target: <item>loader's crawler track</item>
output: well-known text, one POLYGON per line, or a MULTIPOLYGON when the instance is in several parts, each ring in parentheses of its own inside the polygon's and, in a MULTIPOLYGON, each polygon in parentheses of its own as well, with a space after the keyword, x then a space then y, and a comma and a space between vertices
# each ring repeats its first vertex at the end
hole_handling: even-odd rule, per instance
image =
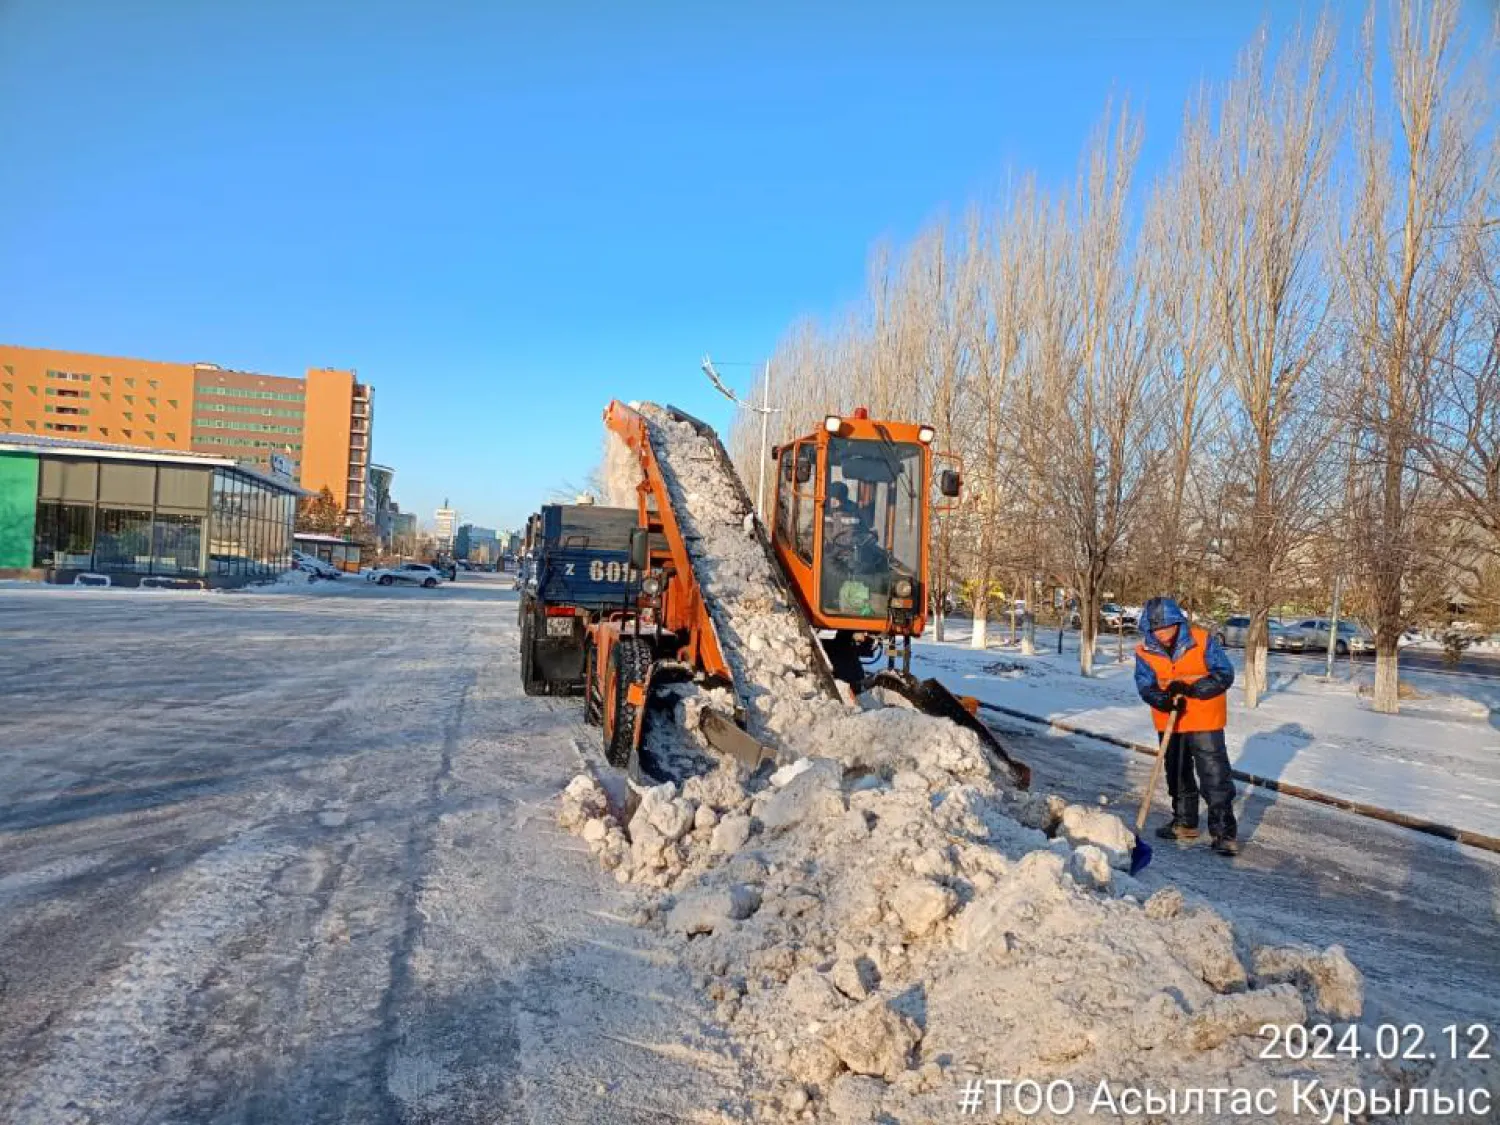
POLYGON ((621 768, 628 768, 635 749, 637 724, 644 722, 649 700, 637 707, 626 701, 630 686, 647 683, 653 657, 651 645, 644 639, 626 636, 615 642, 612 657, 616 668, 615 685, 614 724, 605 748, 606 758, 611 765, 621 768))
POLYGON ((861 686, 866 690, 877 687, 893 691, 910 702, 923 713, 947 719, 974 733, 996 767, 1008 775, 1017 788, 1030 789, 1031 767, 1012 758, 987 726, 967 710, 963 705, 945 686, 935 679, 920 681, 908 674, 893 670, 885 670, 867 679, 861 686))
MULTIPOLYGON (((843 700, 838 683, 820 640, 797 601, 786 579, 760 521, 754 522, 754 536, 765 556, 777 590, 797 623, 810 651, 810 665, 807 670, 828 698, 843 700)), ((713 451, 713 460, 725 481, 732 487, 739 505, 735 518, 742 519, 754 509, 743 483, 717 433, 704 422, 668 404, 663 408, 669 417, 692 427, 696 434, 706 442, 713 451)), ((659 462, 671 464, 659 448, 657 454, 659 462)))

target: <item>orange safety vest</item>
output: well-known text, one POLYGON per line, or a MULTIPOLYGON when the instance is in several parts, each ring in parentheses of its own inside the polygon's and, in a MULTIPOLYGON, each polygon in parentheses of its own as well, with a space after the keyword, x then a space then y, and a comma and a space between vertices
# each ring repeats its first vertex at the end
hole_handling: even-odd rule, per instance
MULTIPOLYGON (((1172 681, 1193 681, 1209 674, 1206 661, 1207 633, 1202 628, 1191 627, 1190 632, 1194 643, 1175 663, 1170 657, 1147 649, 1143 642, 1135 652, 1154 670, 1158 686, 1164 690, 1172 681)), ((1187 697, 1187 709, 1180 715, 1176 730, 1181 733, 1223 730, 1227 722, 1227 692, 1206 700, 1187 697)), ((1171 715, 1151 708, 1152 717, 1158 732, 1165 731, 1171 715)))

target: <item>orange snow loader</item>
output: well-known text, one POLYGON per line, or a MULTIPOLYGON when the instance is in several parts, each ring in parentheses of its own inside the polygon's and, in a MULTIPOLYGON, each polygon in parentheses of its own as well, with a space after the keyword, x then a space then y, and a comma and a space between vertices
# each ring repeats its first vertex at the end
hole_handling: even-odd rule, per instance
MULTIPOLYGON (((707 442, 723 480, 731 483, 739 511, 725 514, 744 523, 768 558, 772 579, 795 614, 815 662, 807 673, 830 698, 842 700, 841 679, 856 693, 878 687, 895 692, 923 712, 944 717, 974 732, 996 765, 1021 789, 1030 785, 1030 769, 1008 755, 971 706, 933 679, 918 681, 910 672, 911 639, 926 627, 932 491, 951 501, 961 489, 958 469, 945 469, 933 480, 932 428, 909 423, 873 421, 862 408, 849 417, 828 416, 820 430, 774 449, 778 472, 769 538, 759 521, 745 519, 754 509, 723 445, 709 426, 668 406, 671 419, 688 424, 707 442), (868 675, 866 661, 878 662, 883 651, 886 668, 868 675)), ((602 727, 606 757, 616 766, 627 766, 639 750, 652 685, 681 679, 730 689, 733 714, 705 706, 699 727, 711 747, 752 767, 775 755, 744 731, 746 690, 726 656, 646 420, 639 412, 616 400, 605 410, 604 422, 639 462, 638 526, 631 538, 631 564, 638 577, 634 603, 592 625, 585 669, 585 716, 602 727)))

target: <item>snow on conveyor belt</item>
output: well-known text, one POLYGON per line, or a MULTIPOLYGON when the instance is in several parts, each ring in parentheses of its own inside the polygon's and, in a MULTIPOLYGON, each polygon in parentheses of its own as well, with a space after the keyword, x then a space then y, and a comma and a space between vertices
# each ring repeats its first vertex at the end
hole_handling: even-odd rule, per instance
POLYGON ((759 541, 745 524, 749 511, 726 459, 721 460, 715 442, 656 404, 644 403, 637 408, 646 421, 654 453, 667 484, 699 584, 719 634, 719 640, 745 700, 750 733, 766 742, 783 743, 790 731, 849 713, 844 705, 825 694, 817 667, 824 657, 815 650, 800 609, 788 602, 779 578, 759 541))

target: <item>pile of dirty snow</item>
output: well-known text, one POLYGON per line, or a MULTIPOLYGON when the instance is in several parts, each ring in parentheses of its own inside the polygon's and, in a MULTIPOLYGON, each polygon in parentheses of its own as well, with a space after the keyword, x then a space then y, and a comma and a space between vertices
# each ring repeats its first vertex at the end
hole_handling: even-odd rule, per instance
POLYGON ((1389 1081, 1346 1058, 1294 1062, 1263 1059, 1262 1025, 1357 1021, 1363 1009, 1363 979, 1341 948, 1249 946, 1220 915, 1169 887, 1150 894, 1127 874, 1132 833, 1119 819, 1101 810, 997 786, 974 736, 939 719, 892 708, 837 717, 795 748, 810 754, 764 779, 724 765, 713 773, 644 790, 628 817, 588 775, 576 777, 562 797, 560 823, 581 836, 618 880, 655 891, 641 922, 682 942, 682 956, 721 1023, 745 1046, 764 1119, 839 1122, 947 1120, 968 1077, 1065 1079, 1092 1094, 1099 1082, 1162 1089, 1221 1085, 1280 1091, 1279 1105, 1291 1106, 1291 1082, 1315 1077, 1328 1088, 1389 1081))

